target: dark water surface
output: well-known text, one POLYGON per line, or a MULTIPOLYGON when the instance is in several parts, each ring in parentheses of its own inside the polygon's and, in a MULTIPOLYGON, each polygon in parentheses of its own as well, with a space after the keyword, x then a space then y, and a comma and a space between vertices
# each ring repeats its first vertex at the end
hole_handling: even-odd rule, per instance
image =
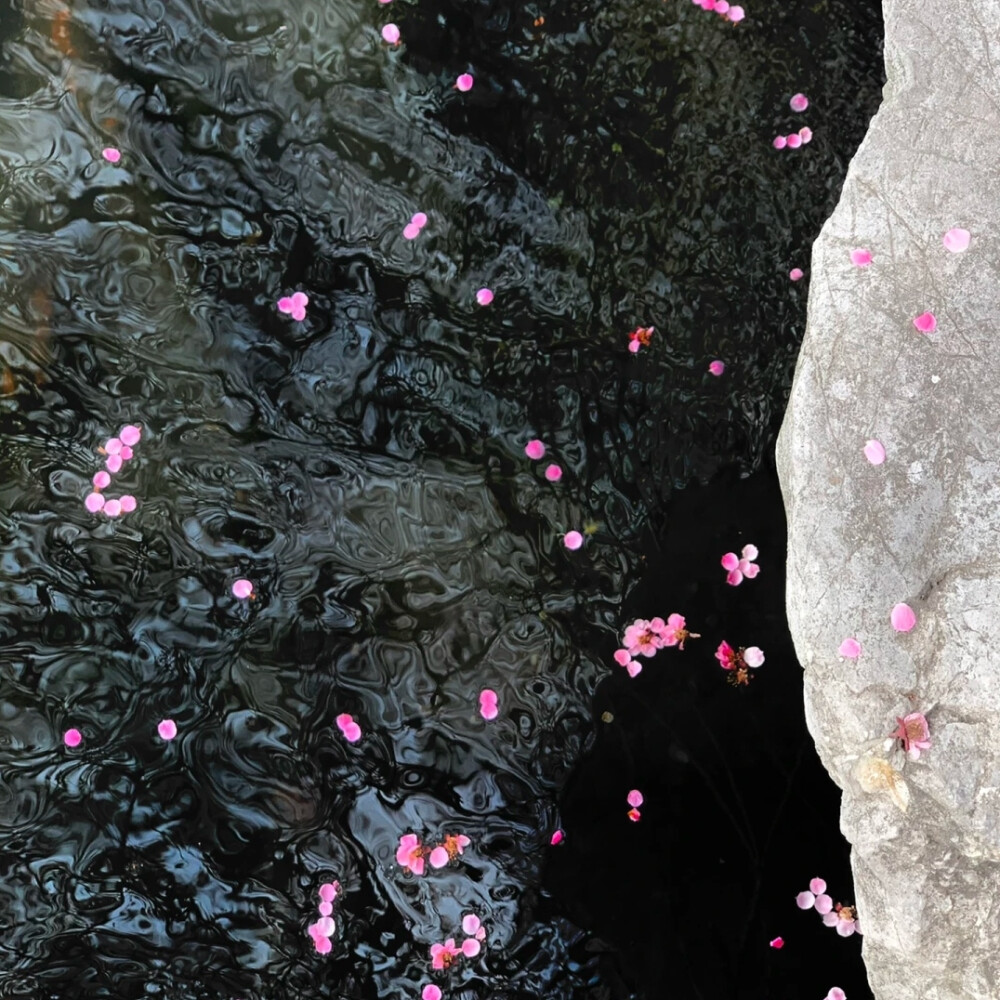
POLYGON ((803 328, 806 282, 793 284, 881 95, 878 0, 747 0, 747 21, 734 27, 682 0, 577 0, 556 4, 270 0, 0 0, 0 997, 303 1000, 315 997, 414 998, 431 978, 428 945, 458 933, 462 913, 478 912, 489 930, 483 954, 432 980, 457 998, 822 998, 833 984, 865 998, 859 938, 841 939, 793 903, 812 875, 826 876, 835 898, 853 902, 836 792, 820 768, 803 725, 800 676, 782 614, 784 524, 770 457, 803 328), (115 522, 83 509, 101 443, 126 421, 141 424, 145 436, 111 492, 135 493, 139 509, 115 522), (660 654, 632 681, 610 658, 627 621, 676 611, 705 638, 660 654), (473 840, 460 863, 415 880, 394 862, 401 833, 433 841, 460 831, 473 840), (720 639, 763 646, 768 659, 748 690, 726 686, 712 654, 720 639), (332 954, 317 955, 307 934, 320 882, 341 881, 332 954), (761 578, 727 588, 718 558, 750 541, 760 547, 761 578), (522 449, 536 435, 567 474, 553 486, 522 449), (305 323, 278 314, 274 302, 298 288, 312 297, 305 323), (775 152, 769 140, 808 123, 816 136, 807 148, 775 152), (637 358, 626 351, 627 332, 641 323, 658 331, 637 358), (482 687, 499 692, 500 718, 487 724, 476 707, 482 687), (646 797, 641 823, 628 823, 625 793, 638 786, 646 797), (333 722, 349 711, 366 734, 352 747, 333 722), (241 575, 255 581, 256 600, 236 602, 229 587, 241 575), (595 527, 579 553, 562 547, 563 532, 595 527), (415 211, 430 219, 414 242, 400 234, 415 211), (405 44, 390 51, 378 30, 394 20, 405 44), (798 89, 813 101, 802 116, 787 109, 798 89), (155 729, 168 716, 180 732, 166 744, 155 729), (467 70, 477 79, 468 95, 451 86, 467 70), (76 751, 62 746, 68 727, 84 733, 76 751), (486 310, 473 297, 485 284, 497 293, 486 310), (715 356, 729 365, 720 380, 705 374, 715 356), (117 167, 100 158, 106 145, 123 150, 117 167))

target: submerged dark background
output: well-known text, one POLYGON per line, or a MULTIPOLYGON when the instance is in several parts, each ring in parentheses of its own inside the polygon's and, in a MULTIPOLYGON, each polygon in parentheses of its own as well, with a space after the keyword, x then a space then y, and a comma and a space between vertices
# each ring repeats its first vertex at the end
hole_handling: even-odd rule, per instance
POLYGON ((852 903, 847 848, 837 829, 839 797, 819 765, 803 724, 801 678, 783 619, 783 516, 770 456, 804 325, 806 282, 792 285, 879 101, 881 24, 876 0, 753 1, 737 27, 682 0, 545 5, 99 0, 87 3, 0 2, 0 971, 0 996, 21 998, 416 997, 428 976, 427 949, 474 909, 490 928, 485 954, 441 981, 446 997, 822 998, 832 984, 867 997, 858 938, 843 940, 793 904, 811 876, 824 875, 835 898, 852 903), (146 431, 123 483, 140 507, 115 525, 82 509, 99 444, 127 420, 146 431), (704 639, 660 654, 632 681, 610 658, 628 620, 680 610, 704 639), (430 839, 460 829, 474 840, 462 866, 414 882, 394 865, 397 837, 410 829, 430 839), (720 639, 762 646, 768 659, 748 690, 729 688, 711 656, 720 639), (333 954, 317 957, 306 934, 320 881, 343 882, 333 954), (717 560, 749 541, 760 547, 761 577, 730 589, 717 560), (537 433, 567 474, 553 487, 521 449, 537 433), (300 286, 313 300, 303 325, 277 315, 275 299, 300 286), (353 712, 367 735, 349 748, 332 725, 338 711, 353 712), (808 123, 812 145, 776 153, 769 140, 808 123), (484 724, 475 700, 486 685, 500 692, 500 719, 484 724), (559 536, 591 522, 598 528, 580 553, 565 552, 559 536), (626 333, 641 323, 658 331, 638 358, 626 352, 626 333), (227 590, 240 574, 256 581, 258 600, 240 607, 227 590), (640 824, 627 822, 625 792, 638 786, 647 797, 640 824), (404 46, 390 52, 377 34, 388 19, 400 25, 404 46), (181 736, 165 746, 154 730, 162 717, 176 718, 181 736), (418 209, 430 222, 413 244, 400 231, 418 209), (84 731, 79 751, 61 746, 67 726, 84 731), (813 102, 802 116, 787 109, 799 89, 813 102), (483 283, 498 293, 488 310, 473 301, 483 283), (477 84, 462 96, 451 85, 467 69, 477 84), (99 158, 107 144, 124 151, 118 168, 99 158), (721 380, 705 374, 714 356, 729 365, 721 380), (547 846, 557 824, 568 832, 562 848, 547 846))

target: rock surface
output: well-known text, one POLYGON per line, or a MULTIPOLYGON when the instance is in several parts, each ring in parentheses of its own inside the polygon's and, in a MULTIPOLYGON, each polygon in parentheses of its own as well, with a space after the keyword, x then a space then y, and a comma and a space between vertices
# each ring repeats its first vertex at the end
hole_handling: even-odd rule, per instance
POLYGON ((1000 363, 1000 238, 997 225, 1000 205, 1000 0, 885 0, 887 84, 883 104, 849 170, 840 203, 814 246, 808 324, 777 453, 789 524, 787 614, 805 677, 806 717, 825 765, 843 791, 841 827, 850 841, 869 977, 877 1000, 995 1000, 1000 991, 1000 748, 995 729, 1000 718, 1000 557, 1000 363), (914 763, 882 745, 899 715, 926 712, 934 745, 914 763), (889 757, 910 795, 906 812, 871 776, 871 763, 889 757), (893 632, 889 613, 897 602, 908 602, 918 617, 910 633, 893 632), (966 252, 948 252, 942 238, 954 226, 972 232, 966 252), (838 656, 841 641, 852 635, 863 645, 856 662, 838 656), (870 438, 885 445, 885 463, 871 465, 863 452, 870 438), (919 333, 912 321, 927 310, 937 317, 935 332, 919 333), (855 267, 849 257, 855 247, 872 251, 870 267, 855 267))

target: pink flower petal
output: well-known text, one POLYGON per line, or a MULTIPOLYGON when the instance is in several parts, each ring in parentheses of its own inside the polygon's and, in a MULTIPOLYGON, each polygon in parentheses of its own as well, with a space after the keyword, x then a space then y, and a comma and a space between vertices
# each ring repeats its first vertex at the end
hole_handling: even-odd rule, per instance
POLYGON ((808 126, 804 126, 799 130, 798 134, 801 140, 802 144, 806 144, 812 141, 813 135, 813 131, 808 126))
POLYGON ((877 439, 871 439, 867 441, 863 450, 866 458, 872 465, 881 465, 885 461, 886 455, 884 446, 877 439))
POLYGON ((732 23, 740 23, 745 17, 745 12, 741 5, 732 5, 728 12, 728 20, 732 23))
POLYGON ((797 93, 790 99, 789 104, 792 111, 799 113, 804 111, 808 108, 809 104, 808 98, 803 93, 797 93))
POLYGON ((136 497, 127 494, 120 497, 121 509, 123 513, 129 513, 135 510, 137 505, 136 497))
POLYGON ((801 280, 804 276, 804 272, 799 268, 793 268, 789 273, 789 279, 794 282, 801 280))
POLYGON ((832 927, 836 926, 840 921, 839 917, 836 911, 831 910, 822 914, 822 921, 825 926, 832 927))
POLYGON ((725 370, 725 364, 723 361, 716 359, 709 363, 709 373, 717 377, 722 375, 725 370))
POLYGON ((811 879, 809 885, 809 890, 813 893, 818 895, 826 892, 827 886, 826 881, 816 876, 815 878, 811 879))
POLYGON ((642 670, 642 665, 637 661, 633 660, 625 666, 630 677, 635 678, 642 670))
POLYGON ((491 304, 494 298, 494 292, 490 289, 485 287, 479 289, 476 293, 476 297, 477 303, 481 306, 487 306, 491 304))
POLYGON ((87 510, 91 513, 96 513, 102 510, 105 505, 105 498, 99 492, 91 492, 85 499, 84 503, 87 510))
POLYGON ((760 666, 766 661, 763 653, 757 646, 751 646, 744 649, 744 661, 749 668, 756 668, 760 666))
POLYGON ((293 302, 291 297, 281 297, 276 304, 279 311, 286 314, 291 314, 293 307, 293 302))
POLYGON ((936 328, 936 318, 933 313, 925 312, 914 318, 913 323, 914 327, 920 332, 927 333, 933 332, 936 328))
POLYGON ((480 928, 481 922, 477 915, 471 914, 466 914, 462 920, 462 929, 465 934, 471 936, 476 935, 480 928))
POLYGON ((105 442, 104 449, 109 455, 116 455, 120 453, 123 443, 118 437, 112 437, 105 442))
POLYGON ((316 923, 317 932, 324 937, 331 937, 335 932, 336 927, 335 922, 330 916, 322 916, 316 923))
POLYGON ((479 941, 474 938, 468 938, 462 943, 461 950, 464 956, 470 958, 474 957, 480 953, 481 947, 479 941))
POLYGON ((65 731, 63 738, 65 746, 72 748, 78 747, 82 740, 82 735, 78 729, 72 728, 65 731))
POLYGON ((855 932, 855 925, 854 921, 850 921, 838 920, 836 927, 837 934, 843 937, 852 936, 855 932))
POLYGON ((742 558, 748 560, 752 561, 757 559, 759 555, 759 551, 755 545, 751 544, 747 544, 742 548, 741 553, 742 558))
POLYGON ((178 732, 176 724, 172 719, 164 719, 157 726, 158 733, 162 739, 170 741, 175 738, 178 732))
POLYGON ((101 151, 104 159, 113 164, 117 164, 121 159, 121 153, 118 149, 111 147, 106 147, 101 151))
POLYGON ((100 469, 93 477, 93 485, 95 490, 100 490, 110 485, 111 479, 110 474, 106 471, 100 469))
POLYGON ((644 799, 642 793, 637 789, 633 789, 627 793, 627 801, 630 806, 636 808, 640 807, 643 803, 644 799))
POLYGON ((572 530, 564 535, 563 542, 566 548, 572 551, 580 548, 584 542, 583 535, 578 531, 572 530))
POLYGON ((103 509, 103 513, 110 518, 117 518, 122 512, 122 506, 120 501, 112 499, 105 502, 103 509))
POLYGON ((782 937, 778 936, 769 942, 770 947, 776 949, 781 949, 784 945, 784 941, 782 937))
POLYGON ((816 894, 815 904, 814 905, 817 912, 823 915, 830 913, 833 909, 833 900, 826 892, 816 894))
MULTIPOLYGON (((427 984, 422 988, 421 1000, 442 1000, 443 995, 441 989, 436 984, 427 984)), ((390 2, 390 0, 380 0, 380 2, 390 2)))
POLYGON ((420 228, 412 223, 408 223, 403 230, 403 235, 406 240, 413 240, 420 234, 420 228))
POLYGON ((126 425, 121 428, 118 436, 124 445, 132 447, 139 443, 141 436, 141 429, 135 425, 126 425))
POLYGON ((362 737, 362 731, 359 725, 355 722, 352 722, 343 729, 343 734, 346 740, 351 743, 358 742, 362 737))
POLYGON ((968 230, 956 227, 949 230, 943 237, 943 242, 946 249, 954 253, 959 253, 965 251, 968 247, 970 243, 971 235, 968 230))
POLYGON ((561 479, 563 474, 560 466, 554 463, 547 466, 544 474, 546 479, 551 482, 557 482, 561 479))
POLYGON ((640 341, 636 340, 630 340, 628 344, 628 350, 632 353, 638 353, 641 347, 640 341))
POLYGON ((811 909, 815 903, 815 895, 809 891, 802 891, 796 897, 796 903, 799 908, 804 910, 811 909))
POLYGON ((563 842, 565 835, 561 829, 556 829, 553 833, 550 839, 550 846, 558 846, 563 842))
POLYGON ((844 990, 838 987, 832 987, 824 1000, 846 1000, 846 994, 844 990))
POLYGON ((384 41, 393 46, 398 45, 400 40, 400 32, 398 26, 392 23, 388 23, 381 28, 381 35, 384 41))
MULTIPOLYGON (((326 902, 332 902, 336 897, 338 893, 338 886, 334 883, 324 883, 319 888, 318 893, 321 899, 326 902)), ((416 839, 415 835, 413 835, 415 841, 416 839)))
POLYGON ((743 573, 738 569, 734 569, 727 574, 726 583, 732 586, 737 586, 743 581, 743 573))
POLYGON ((481 716, 488 721, 491 721, 497 717, 498 713, 497 693, 489 689, 484 689, 479 696, 481 716))
POLYGON ((234 582, 231 589, 233 594, 236 598, 241 600, 249 598, 253 592, 253 584, 249 580, 241 578, 234 582))
POLYGON ((108 471, 113 474, 119 472, 123 464, 123 460, 119 454, 109 454, 106 459, 105 464, 108 471))
POLYGON ((772 142, 773 147, 778 150, 786 148, 788 144, 787 137, 779 135, 774 138, 772 142))
POLYGON ((890 620, 893 628, 897 631, 902 632, 908 632, 912 630, 916 623, 916 616, 912 609, 905 603, 899 603, 892 608, 890 616, 890 620))
POLYGON ((314 938, 314 945, 317 952, 321 954, 328 954, 332 949, 332 943, 328 937, 321 936, 314 938))
POLYGON ((437 868, 441 868, 448 864, 450 859, 447 850, 442 846, 438 846, 431 851, 428 859, 432 867, 437 868))
POLYGON ((800 135, 796 133, 793 133, 786 136, 787 146, 794 149, 802 146, 803 141, 800 135))
POLYGON ((838 651, 841 656, 848 659, 857 659, 861 653, 861 644, 854 638, 850 637, 844 639, 840 645, 838 651))
POLYGON ((740 561, 739 557, 734 552, 729 552, 724 555, 721 560, 721 565, 724 570, 731 571, 737 569, 740 561))
POLYGON ((119 454, 123 461, 128 461, 132 459, 134 454, 132 447, 123 444, 119 454))
POLYGON ((411 224, 421 229, 428 223, 428 216, 422 212, 416 212, 410 219, 411 224))
POLYGON ((533 460, 538 460, 545 456, 546 449, 544 443, 538 439, 533 439, 527 443, 524 450, 527 457, 533 460))
POLYGON ((632 658, 631 654, 628 649, 617 649, 613 655, 614 658, 617 664, 625 667, 632 658))
POLYGON ((869 250, 861 248, 857 248, 850 251, 850 257, 851 263, 858 267, 868 267, 872 262, 872 255, 869 250))
POLYGON ((456 78, 455 88, 461 92, 467 92, 472 89, 474 83, 474 79, 472 75, 467 73, 463 73, 456 78))

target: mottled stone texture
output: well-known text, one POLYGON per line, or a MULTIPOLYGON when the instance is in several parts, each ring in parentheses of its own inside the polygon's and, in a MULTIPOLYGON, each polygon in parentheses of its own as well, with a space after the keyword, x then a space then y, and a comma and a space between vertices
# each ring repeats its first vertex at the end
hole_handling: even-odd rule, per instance
POLYGON ((778 448, 778 463, 789 521, 788 616, 805 677, 806 716, 823 761, 844 793, 841 826, 851 845, 869 978, 878 1000, 996 1000, 1000 992, 1000 342, 1000 0, 885 0, 887 84, 883 104, 849 171, 840 203, 813 248, 808 327, 778 448), (861 789, 858 765, 864 754, 884 755, 880 740, 893 729, 895 716, 924 710, 930 722, 934 747, 902 769, 911 800, 906 813, 885 793, 861 789), (919 622, 909 635, 892 632, 889 611, 900 600, 913 606, 919 622), (954 225, 973 232, 969 251, 951 255, 941 238, 954 225), (889 455, 883 466, 870 466, 862 452, 868 438, 880 439, 889 455), (856 663, 839 659, 837 646, 850 634, 862 641, 863 653, 856 663), (920 335, 911 320, 926 310, 937 315, 937 332, 920 335), (875 258, 866 270, 851 266, 849 250, 868 247, 875 258))

